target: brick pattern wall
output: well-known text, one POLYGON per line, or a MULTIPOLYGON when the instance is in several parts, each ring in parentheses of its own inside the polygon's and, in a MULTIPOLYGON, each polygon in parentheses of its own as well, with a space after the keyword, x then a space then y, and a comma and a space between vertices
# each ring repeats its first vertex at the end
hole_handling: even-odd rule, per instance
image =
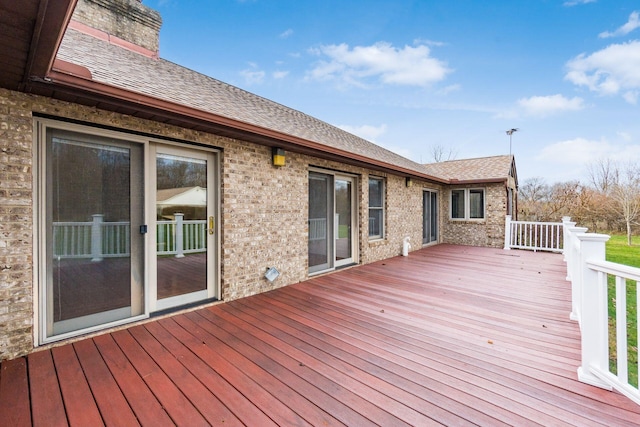
POLYGON ((504 236, 505 218, 507 206, 507 195, 505 186, 502 182, 498 184, 490 184, 482 186, 460 186, 452 187, 444 192, 442 216, 445 216, 444 225, 442 229, 443 243, 478 246, 493 247, 500 248, 504 246, 504 236), (459 189, 462 188, 485 188, 485 219, 478 221, 463 221, 450 219, 450 205, 451 189, 459 189))
POLYGON ((159 52, 159 33, 162 22, 160 14, 156 11, 144 5, 138 0, 79 0, 71 18, 93 28, 98 29, 122 39, 155 52, 159 52))
POLYGON ((33 305, 32 266, 33 217, 32 212, 32 121, 30 104, 24 95, 0 89, 0 361, 32 350, 33 305))

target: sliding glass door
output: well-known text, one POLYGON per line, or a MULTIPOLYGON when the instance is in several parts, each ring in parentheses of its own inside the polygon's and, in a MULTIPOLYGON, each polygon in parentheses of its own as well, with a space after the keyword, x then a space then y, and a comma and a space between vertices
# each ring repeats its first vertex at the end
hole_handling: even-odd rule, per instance
POLYGON ((356 235, 355 200, 355 178, 341 175, 316 172, 310 172, 309 176, 308 259, 310 273, 320 272, 356 262, 356 254, 354 240, 356 235))
POLYGON ((46 343, 148 317, 152 313, 219 298, 216 216, 218 208, 218 178, 217 154, 213 151, 170 144, 136 135, 43 119, 36 122, 37 144, 35 167, 37 172, 36 198, 37 226, 34 237, 37 242, 36 261, 39 343, 46 343))
POLYGON ((125 141, 60 130, 50 129, 44 146, 46 157, 45 194, 46 200, 45 231, 46 235, 45 256, 45 284, 44 288, 47 336, 62 334, 143 314, 144 240, 139 228, 143 223, 143 150, 141 145, 125 141))
POLYGON ((152 228, 152 235, 155 241, 151 283, 155 283, 151 290, 151 311, 162 310, 215 297, 214 253, 215 249, 214 178, 214 160, 213 153, 170 146, 162 146, 152 145, 151 152, 155 162, 152 166, 155 190, 153 211, 155 212, 155 224, 152 228))
POLYGON ((425 190, 423 193, 423 244, 427 244, 437 242, 438 238, 438 212, 437 193, 434 191, 425 190))

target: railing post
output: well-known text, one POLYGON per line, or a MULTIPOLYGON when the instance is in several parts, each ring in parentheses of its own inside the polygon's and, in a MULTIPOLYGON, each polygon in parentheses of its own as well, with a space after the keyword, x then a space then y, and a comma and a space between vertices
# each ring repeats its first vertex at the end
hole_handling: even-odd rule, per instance
POLYGON ((569 228, 575 226, 576 224, 575 222, 571 222, 571 217, 567 216, 562 218, 563 232, 563 258, 566 262, 568 257, 568 252, 570 252, 569 237, 569 228))
POLYGON ((92 214, 91 239, 91 253, 93 262, 98 262, 103 260, 102 253, 102 226, 104 219, 104 214, 92 214))
POLYGON ((505 220, 505 235, 504 246, 504 250, 510 250, 511 240, 511 215, 506 215, 505 220))
POLYGON ((183 222, 184 218, 184 213, 175 213, 175 239, 176 253, 175 257, 180 258, 184 257, 184 226, 183 222))
POLYGON ((581 241, 578 236, 587 232, 588 228, 584 227, 570 227, 568 228, 570 239, 570 256, 568 260, 567 269, 568 274, 567 279, 571 281, 572 291, 572 310, 570 314, 570 319, 577 321, 581 324, 581 299, 583 283, 581 279, 581 267, 580 263, 582 250, 581 247, 581 241))
POLYGON ((609 390, 613 388, 592 373, 591 366, 596 367, 603 371, 608 373, 608 319, 607 296, 607 284, 606 275, 587 267, 586 262, 592 260, 605 260, 605 244, 609 236, 600 234, 582 233, 577 236, 581 248, 579 260, 580 268, 580 276, 578 280, 582 282, 581 313, 589 313, 581 318, 582 364, 577 370, 579 381, 609 390))

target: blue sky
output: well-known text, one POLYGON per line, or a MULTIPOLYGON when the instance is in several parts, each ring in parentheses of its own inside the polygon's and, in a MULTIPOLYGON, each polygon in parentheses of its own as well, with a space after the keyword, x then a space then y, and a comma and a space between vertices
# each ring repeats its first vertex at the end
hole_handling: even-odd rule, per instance
POLYGON ((520 182, 533 177, 542 177, 549 183, 578 179, 587 182, 586 164, 601 158, 627 161, 640 159, 640 3, 636 0, 369 0, 365 1, 247 0, 143 0, 145 4, 159 11, 163 18, 160 46, 161 57, 329 122, 418 162, 432 162, 432 146, 442 146, 453 151, 457 159, 509 154, 508 129, 519 128, 512 138, 520 182))

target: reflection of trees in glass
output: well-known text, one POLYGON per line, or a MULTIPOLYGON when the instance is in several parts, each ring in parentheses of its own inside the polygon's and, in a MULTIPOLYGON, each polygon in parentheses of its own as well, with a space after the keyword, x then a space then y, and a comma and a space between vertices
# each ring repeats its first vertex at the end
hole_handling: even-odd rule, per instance
POLYGON ((336 180, 335 189, 336 208, 336 212, 339 216, 340 225, 350 225, 351 215, 351 192, 350 183, 346 181, 336 180))
POLYGON ((128 220, 130 215, 130 154, 128 149, 113 148, 95 145, 84 142, 53 138, 51 146, 51 193, 53 205, 53 221, 90 221, 93 214, 103 214, 105 221, 128 220))
POLYGON ((181 188, 199 186, 203 188, 207 187, 206 174, 206 164, 187 160, 179 160, 166 156, 157 158, 157 190, 176 188, 181 188))
POLYGON ((309 205, 309 218, 311 219, 326 218, 327 212, 327 199, 328 195, 327 190, 327 179, 323 177, 318 177, 310 176, 309 183, 310 201, 312 201, 309 205))

